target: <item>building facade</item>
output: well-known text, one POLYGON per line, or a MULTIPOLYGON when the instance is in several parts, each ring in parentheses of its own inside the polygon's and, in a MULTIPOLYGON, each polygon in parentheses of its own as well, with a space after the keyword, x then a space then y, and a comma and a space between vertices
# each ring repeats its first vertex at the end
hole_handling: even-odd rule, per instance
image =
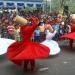
POLYGON ((16 8, 17 9, 23 9, 27 7, 38 8, 36 9, 44 7, 43 6, 43 0, 1 0, 0 3, 0 7, 1 9, 5 8, 12 9, 16 8))

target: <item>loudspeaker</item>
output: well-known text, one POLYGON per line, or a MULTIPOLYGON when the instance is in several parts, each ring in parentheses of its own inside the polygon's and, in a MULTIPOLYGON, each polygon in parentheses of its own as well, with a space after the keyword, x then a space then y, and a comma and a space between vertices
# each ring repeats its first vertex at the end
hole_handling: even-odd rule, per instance
POLYGON ((68 15, 68 10, 69 10, 68 6, 64 6, 64 14, 68 15))

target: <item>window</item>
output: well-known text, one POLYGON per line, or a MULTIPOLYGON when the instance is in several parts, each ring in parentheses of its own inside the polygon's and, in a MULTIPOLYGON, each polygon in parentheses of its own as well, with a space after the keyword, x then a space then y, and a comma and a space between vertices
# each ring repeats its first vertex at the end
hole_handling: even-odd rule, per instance
POLYGON ((28 7, 33 7, 33 4, 27 4, 28 7))
POLYGON ((14 3, 7 3, 7 8, 12 9, 16 8, 15 7, 14 3))
POLYGON ((24 3, 17 3, 17 8, 19 9, 23 8, 24 10, 25 6, 24 3))
POLYGON ((7 6, 14 6, 14 3, 7 3, 7 6))
POLYGON ((3 2, 0 2, 0 6, 3 5, 3 2))
POLYGON ((3 2, 0 2, 0 8, 3 8, 4 5, 3 2))
POLYGON ((40 4, 36 4, 36 8, 41 8, 43 6, 40 4))

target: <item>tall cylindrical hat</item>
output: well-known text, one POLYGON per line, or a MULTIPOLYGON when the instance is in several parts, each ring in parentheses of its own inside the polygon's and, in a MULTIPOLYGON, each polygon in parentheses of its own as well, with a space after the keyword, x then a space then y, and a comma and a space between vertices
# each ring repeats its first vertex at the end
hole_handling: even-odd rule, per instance
POLYGON ((22 17, 17 15, 14 19, 15 22, 22 24, 27 24, 27 20, 26 19, 22 17))

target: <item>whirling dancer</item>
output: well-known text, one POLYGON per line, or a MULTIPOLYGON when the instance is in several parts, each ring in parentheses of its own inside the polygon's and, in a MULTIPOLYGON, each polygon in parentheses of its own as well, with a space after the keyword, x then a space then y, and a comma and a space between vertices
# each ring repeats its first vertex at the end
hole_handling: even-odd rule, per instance
MULTIPOLYGON (((59 54, 60 50, 60 48, 57 42, 51 39, 54 37, 57 32, 58 31, 54 30, 50 24, 47 24, 44 28, 45 28, 46 36, 46 40, 45 40, 42 42, 40 43, 46 46, 50 49, 50 51, 49 55, 55 55, 59 54)), ((40 30, 41 30, 41 29, 40 28, 40 30)), ((43 30, 44 30, 45 29, 43 29, 43 30)))
POLYGON ((69 42, 71 50, 73 47, 73 40, 75 40, 75 14, 72 14, 71 17, 71 23, 70 24, 71 28, 71 32, 60 37, 61 38, 66 38, 70 39, 70 42, 69 42))
POLYGON ((22 39, 20 42, 15 42, 8 47, 8 49, 7 53, 8 59, 12 61, 18 65, 20 65, 24 64, 24 69, 27 70, 28 70, 28 63, 30 63, 31 67, 31 69, 29 70, 34 71, 35 67, 35 59, 41 59, 45 58, 49 56, 50 49, 46 46, 38 43, 32 42, 31 39, 33 33, 37 26, 37 22, 36 18, 33 17, 29 20, 33 23, 31 24, 27 24, 27 20, 19 16, 18 15, 15 19, 18 23, 22 23, 21 28, 20 26, 20 31, 22 39))

